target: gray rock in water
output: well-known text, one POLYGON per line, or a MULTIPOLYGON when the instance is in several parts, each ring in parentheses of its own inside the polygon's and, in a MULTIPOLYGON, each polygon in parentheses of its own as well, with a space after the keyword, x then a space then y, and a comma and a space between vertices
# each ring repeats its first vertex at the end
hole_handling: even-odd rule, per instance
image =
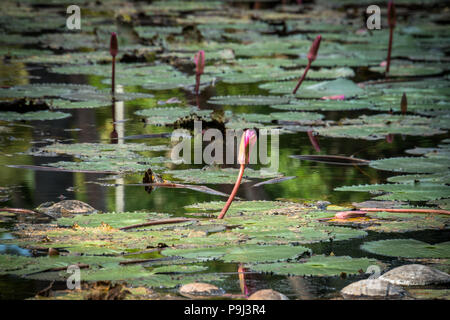
POLYGON ((255 292, 247 299, 250 300, 289 300, 286 296, 278 292, 271 289, 264 289, 255 292))
POLYGON ((42 213, 54 218, 69 217, 78 214, 90 214, 95 213, 98 211, 91 206, 83 202, 76 200, 64 200, 56 203, 50 202, 44 203, 35 209, 37 212, 42 213))
POLYGON ((204 298, 218 296, 222 296, 225 292, 221 289, 213 285, 206 283, 190 283, 185 285, 184 285, 179 289, 179 293, 184 296, 190 298, 204 298))
POLYGON ((351 284, 342 289, 341 292, 344 298, 401 298, 407 295, 406 291, 402 288, 398 286, 392 284, 386 281, 376 278, 378 279, 367 279, 358 281, 351 284))
POLYGON ((446 273, 439 270, 422 265, 418 264, 410 264, 395 268, 384 274, 378 278, 384 280, 396 285, 411 286, 450 283, 450 275, 446 273))

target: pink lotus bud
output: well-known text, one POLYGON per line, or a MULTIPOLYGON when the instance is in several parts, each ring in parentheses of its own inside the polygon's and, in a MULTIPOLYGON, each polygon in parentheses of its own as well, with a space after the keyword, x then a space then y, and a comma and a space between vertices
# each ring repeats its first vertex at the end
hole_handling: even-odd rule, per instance
POLYGON ((243 133, 240 145, 238 159, 239 164, 247 164, 249 161, 250 155, 254 146, 256 142, 257 138, 255 130, 249 129, 251 130, 247 130, 243 133))
POLYGON ((324 100, 341 100, 339 101, 345 100, 345 95, 335 95, 331 96, 325 96, 320 99, 324 100))
POLYGON ((362 217, 366 216, 367 212, 363 211, 342 211, 335 214, 334 218, 339 219, 346 219, 351 218, 362 217))
POLYGON ((194 61, 196 66, 196 74, 198 75, 203 74, 204 70, 205 62, 205 54, 203 50, 201 50, 197 52, 194 57, 194 61))
POLYGON ((387 63, 387 61, 382 61, 379 66, 382 67, 386 67, 387 63))
POLYGON ((388 4, 388 13, 387 11, 388 19, 388 24, 390 28, 394 28, 396 25, 396 12, 394 2, 391 0, 388 4))
POLYGON ((117 55, 118 51, 118 45, 117 36, 115 32, 112 32, 110 40, 110 52, 111 56, 115 57, 117 55))
POLYGON ((318 35, 315 39, 313 43, 307 56, 308 60, 312 62, 313 61, 316 59, 320 44, 321 40, 321 35, 318 35))

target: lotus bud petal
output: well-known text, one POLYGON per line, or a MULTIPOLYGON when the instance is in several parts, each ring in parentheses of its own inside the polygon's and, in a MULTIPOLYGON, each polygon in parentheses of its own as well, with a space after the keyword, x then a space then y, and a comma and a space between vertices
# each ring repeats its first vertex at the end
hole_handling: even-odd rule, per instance
POLYGON ((318 35, 315 39, 313 43, 307 56, 308 60, 312 61, 311 62, 315 60, 317 56, 321 40, 321 35, 318 35))
POLYGON ((117 55, 118 51, 118 43, 117 36, 115 32, 112 32, 110 40, 110 52, 111 56, 115 57, 117 55))
POLYGON ((257 139, 256 132, 253 130, 246 130, 242 136, 239 151, 238 160, 239 164, 248 164, 250 156, 257 139))
POLYGON ((205 54, 203 50, 201 50, 197 52, 194 57, 194 61, 196 66, 196 75, 203 74, 204 70, 205 62, 205 54))

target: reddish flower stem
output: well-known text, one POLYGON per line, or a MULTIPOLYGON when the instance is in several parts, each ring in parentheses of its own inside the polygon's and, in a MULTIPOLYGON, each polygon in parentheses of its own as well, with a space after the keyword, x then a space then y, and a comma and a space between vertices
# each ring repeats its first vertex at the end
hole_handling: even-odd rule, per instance
POLYGON ((388 46, 388 53, 386 67, 386 74, 388 74, 389 73, 391 57, 392 44, 393 38, 393 34, 394 28, 392 27, 390 27, 389 43, 388 46))
POLYGON ((307 73, 310 68, 312 61, 310 60, 308 60, 308 63, 304 72, 302 76, 298 82, 296 86, 293 91, 293 94, 296 94, 297 91, 300 86, 305 78, 307 73))
POLYGON ((218 218, 219 219, 223 219, 223 218, 228 210, 239 188, 244 172, 245 168, 245 164, 241 164, 239 174, 234 187, 231 194, 230 195, 218 218))
POLYGON ((112 59, 112 93, 114 96, 115 92, 115 56, 113 56, 112 59))
POLYGON ((195 94, 198 95, 199 93, 200 80, 201 74, 196 74, 196 81, 195 90, 195 94))

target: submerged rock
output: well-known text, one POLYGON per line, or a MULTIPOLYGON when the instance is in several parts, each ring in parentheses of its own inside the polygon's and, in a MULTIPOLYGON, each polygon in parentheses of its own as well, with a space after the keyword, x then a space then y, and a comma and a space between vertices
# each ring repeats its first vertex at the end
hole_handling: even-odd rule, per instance
POLYGON ((281 293, 278 292, 271 289, 265 289, 254 292, 248 299, 249 300, 289 300, 286 296, 281 293))
POLYGON ((378 279, 367 279, 358 281, 351 284, 342 289, 341 293, 344 298, 401 298, 407 295, 406 291, 402 288, 398 286, 392 284, 386 281, 376 278, 378 279))
POLYGON ((225 292, 221 289, 213 285, 206 283, 190 283, 185 285, 184 285, 179 289, 179 293, 184 296, 190 298, 208 298, 216 296, 222 296, 225 292))
POLYGON ((43 203, 35 209, 37 212, 45 214, 54 218, 65 217, 69 217, 73 215, 80 214, 85 214, 83 215, 95 213, 98 211, 91 206, 83 202, 76 200, 64 200, 56 203, 50 202, 43 203))
POLYGON ((395 268, 389 271, 382 275, 379 279, 384 280, 396 285, 412 286, 419 285, 426 285, 437 284, 450 283, 450 275, 446 273, 439 270, 422 265, 418 264, 410 264, 395 268))

